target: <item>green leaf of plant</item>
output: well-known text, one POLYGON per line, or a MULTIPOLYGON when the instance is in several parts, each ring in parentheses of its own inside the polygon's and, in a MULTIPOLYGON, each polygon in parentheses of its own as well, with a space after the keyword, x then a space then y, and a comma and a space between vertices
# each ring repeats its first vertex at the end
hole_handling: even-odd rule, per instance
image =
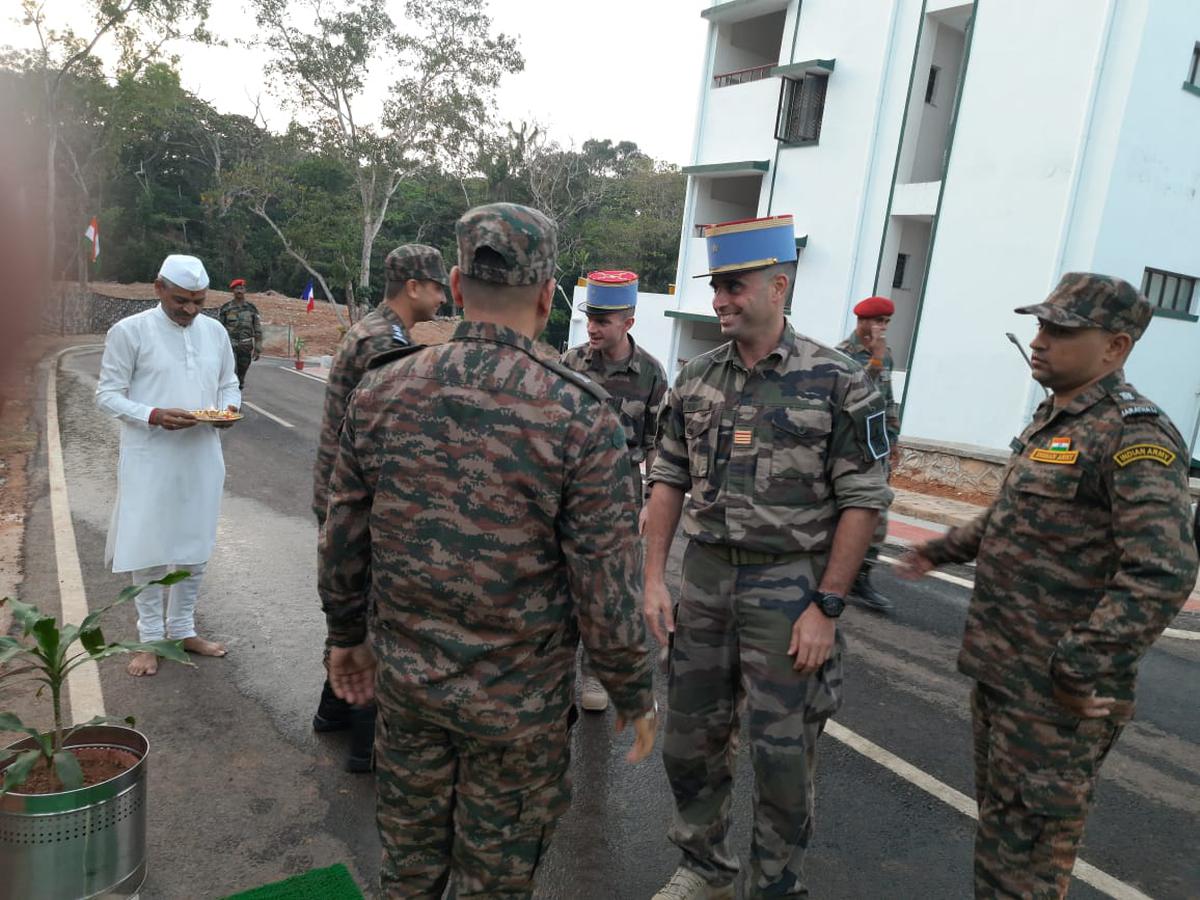
POLYGON ((79 762, 72 752, 68 750, 64 750, 55 753, 53 758, 56 772, 64 789, 69 790, 77 789, 83 786, 84 778, 79 762))
POLYGON ((153 584, 157 584, 165 586, 169 586, 184 580, 191 576, 191 571, 183 569, 169 573, 161 579, 151 582, 153 584))
POLYGON ((27 726, 21 721, 19 717, 12 713, 6 712, 0 714, 0 731, 22 732, 31 735, 37 735, 41 732, 27 726))
POLYGON ((82 645, 89 655, 97 652, 105 646, 105 641, 101 630, 98 626, 87 630, 81 630, 79 636, 82 645))
POLYGON ((57 662, 61 636, 57 621, 50 617, 43 617, 34 624, 32 629, 39 648, 44 658, 52 663, 57 662))
POLYGON ((130 645, 132 650, 153 652, 163 658, 187 665, 195 666, 183 648, 181 640, 162 640, 130 645))
POLYGON ((26 648, 14 639, 10 638, 0 638, 0 664, 6 663, 26 652, 26 648))
POLYGON ((21 752, 5 769, 3 785, 0 789, 0 794, 5 793, 23 784, 30 772, 37 763, 41 757, 41 753, 35 750, 21 752))
POLYGON ((22 627, 24 634, 28 635, 32 633, 34 625, 44 616, 33 606, 12 598, 5 598, 5 602, 10 606, 14 621, 22 627))

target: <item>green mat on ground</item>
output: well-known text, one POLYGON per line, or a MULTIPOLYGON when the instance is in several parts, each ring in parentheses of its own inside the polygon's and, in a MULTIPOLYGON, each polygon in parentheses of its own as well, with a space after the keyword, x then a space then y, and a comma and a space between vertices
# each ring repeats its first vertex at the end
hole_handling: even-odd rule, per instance
POLYGON ((224 900, 363 900, 363 896, 344 864, 337 864, 326 868, 318 869, 230 896, 224 900))

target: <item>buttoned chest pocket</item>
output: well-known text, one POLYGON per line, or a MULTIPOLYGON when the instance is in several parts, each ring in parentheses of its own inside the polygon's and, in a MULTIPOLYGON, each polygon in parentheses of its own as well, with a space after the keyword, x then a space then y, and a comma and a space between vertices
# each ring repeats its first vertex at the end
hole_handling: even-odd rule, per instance
POLYGON ((1079 466, 1041 463, 1023 459, 1010 477, 1018 507, 1011 528, 1018 533, 1035 536, 1042 542, 1093 532, 1096 527, 1103 527, 1102 521, 1092 521, 1097 506, 1080 501, 1083 471, 1079 466))
POLYGON ((685 437, 688 451, 689 469, 693 480, 701 480, 709 478, 715 435, 713 427, 714 411, 711 406, 690 410, 684 409, 685 437))
POLYGON ((763 431, 770 444, 761 449, 756 480, 756 491, 763 500, 782 505, 819 503, 828 497, 829 490, 825 470, 826 458, 833 418, 826 408, 776 407, 766 412, 763 431))

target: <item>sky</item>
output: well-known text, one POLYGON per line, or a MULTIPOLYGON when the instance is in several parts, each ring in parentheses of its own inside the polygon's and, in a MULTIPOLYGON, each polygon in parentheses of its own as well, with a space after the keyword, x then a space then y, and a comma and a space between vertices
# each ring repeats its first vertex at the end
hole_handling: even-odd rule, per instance
MULTIPOLYGON (((590 138, 633 141, 654 158, 684 166, 690 162, 707 24, 699 14, 709 0, 490 0, 489 9, 496 29, 516 37, 526 62, 523 73, 505 77, 496 100, 501 120, 539 122, 558 142, 577 147, 590 138)), ((169 46, 169 52, 178 55, 183 86, 225 112, 251 114, 257 101, 270 128, 283 129, 289 117, 268 89, 257 53, 234 43, 254 21, 240 0, 212 0, 208 28, 230 46, 209 48, 180 42, 169 46)), ((76 0, 45 0, 49 16, 60 21, 79 6, 76 0)), ((34 38, 23 30, 6 26, 6 39, 27 46, 34 38)), ((387 72, 373 73, 372 94, 380 97, 388 84, 387 72)), ((389 0, 389 9, 397 22, 404 18, 404 0, 389 0)))

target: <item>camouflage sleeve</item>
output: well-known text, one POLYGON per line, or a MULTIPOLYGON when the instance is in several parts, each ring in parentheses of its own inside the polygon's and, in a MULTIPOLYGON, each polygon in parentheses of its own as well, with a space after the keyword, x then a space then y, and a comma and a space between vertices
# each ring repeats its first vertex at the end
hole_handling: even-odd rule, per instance
POLYGON ((888 486, 882 461, 888 456, 888 444, 884 419, 885 413, 883 400, 861 368, 847 374, 849 382, 839 406, 835 408, 826 467, 839 510, 851 507, 884 510, 890 505, 893 495, 888 486))
POLYGON ((339 348, 332 363, 324 398, 324 406, 314 469, 313 494, 313 511, 320 524, 326 513, 330 479, 337 454, 339 433, 345 413, 347 401, 364 372, 356 357, 357 346, 351 341, 345 341, 339 348))
POLYGON ((941 537, 925 543, 921 548, 922 554, 935 565, 941 565, 949 563, 964 563, 976 558, 983 534, 986 528, 995 503, 967 524, 955 527, 941 537))
POLYGON ((253 313, 253 327, 254 347, 256 351, 261 353, 263 342, 263 334, 260 313, 255 309, 253 313))
POLYGON ((593 671, 608 691, 619 714, 628 719, 649 710, 653 706, 651 669, 638 602, 641 591, 641 544, 636 531, 638 504, 634 494, 624 430, 613 412, 604 405, 591 426, 576 425, 582 432, 568 480, 558 528, 571 594, 576 605, 581 637, 593 671))
POLYGON ((1117 567, 1087 622, 1078 622, 1059 642, 1050 666, 1055 681, 1063 690, 1085 697, 1092 693, 1096 679, 1134 671, 1140 658, 1181 610, 1196 582, 1197 552, 1193 536, 1186 451, 1155 419, 1146 419, 1126 427, 1112 460, 1104 460, 1112 509, 1111 531, 1120 556, 1117 567))
POLYGON ((656 446, 657 451, 652 468, 648 475, 648 482, 663 482, 685 490, 691 489, 691 482, 684 420, 682 412, 682 400, 676 387, 665 393, 665 400, 658 416, 656 446))
POLYGON ((648 453, 654 449, 657 441, 657 426, 659 414, 662 408, 667 389, 665 373, 661 370, 656 373, 652 384, 644 414, 645 418, 643 430, 643 449, 648 453))
POLYGON ((318 546, 318 590, 326 620, 329 639, 332 646, 349 647, 362 643, 367 638, 367 617, 369 601, 371 548, 369 524, 374 485, 362 468, 356 450, 356 429, 352 411, 343 426, 329 484, 330 512, 321 527, 318 546))

